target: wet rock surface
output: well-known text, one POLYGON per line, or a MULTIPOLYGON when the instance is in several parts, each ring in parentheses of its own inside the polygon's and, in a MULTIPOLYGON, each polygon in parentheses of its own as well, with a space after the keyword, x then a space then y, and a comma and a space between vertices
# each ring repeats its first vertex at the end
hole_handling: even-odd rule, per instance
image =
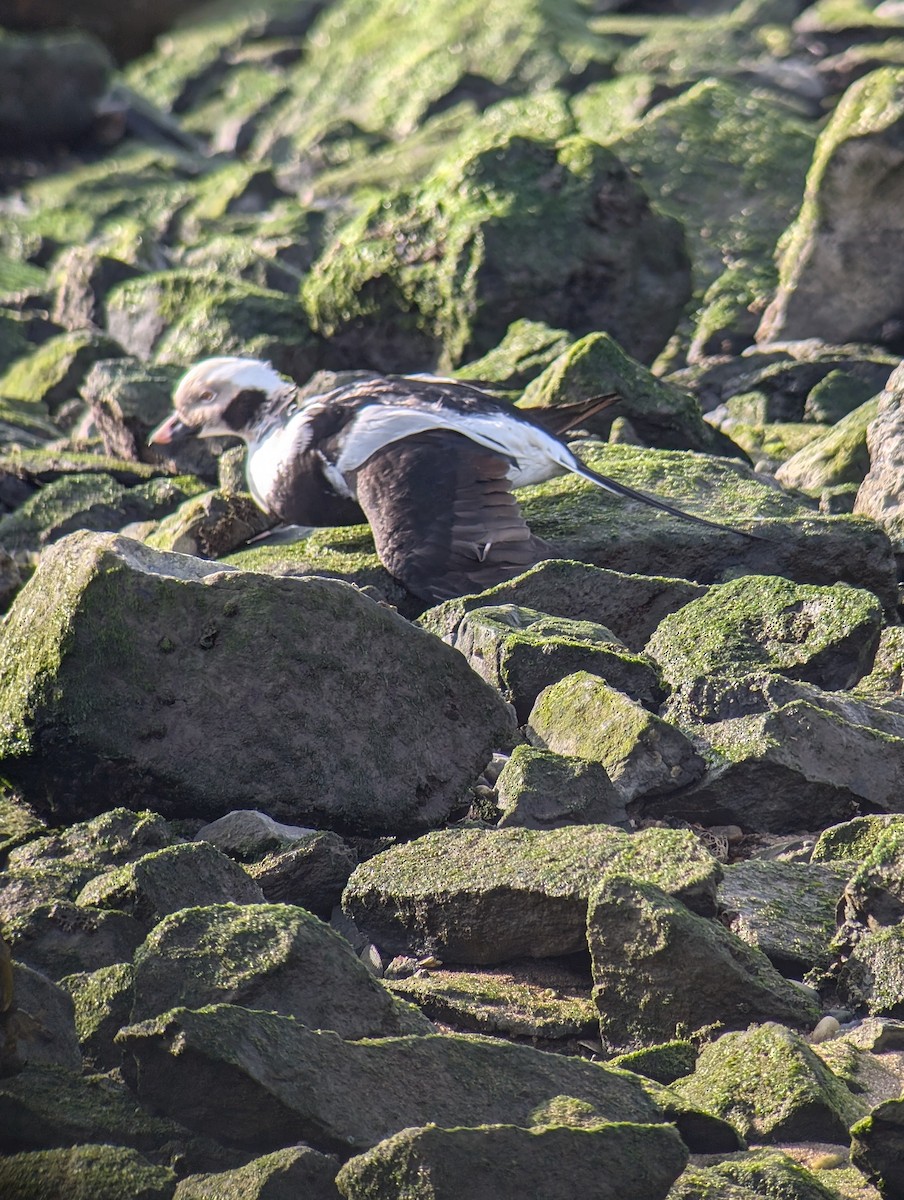
POLYGON ((634 1200, 888 1200, 901 1195, 904 980, 904 637, 901 632, 901 149, 904 21, 897 5, 693 4, 277 0, 250 7, 0 1, 0 721, 0 1194, 21 1200, 386 1197, 630 1197, 634 1200), (313 395, 342 370, 435 371, 493 386, 499 397, 563 422, 571 403, 617 394, 565 434, 596 471, 729 529, 692 524, 565 475, 518 491, 523 515, 555 556, 496 587, 425 609, 379 562, 367 526, 277 532, 246 490, 243 448, 227 437, 149 447, 179 376, 202 356, 263 356, 313 395))

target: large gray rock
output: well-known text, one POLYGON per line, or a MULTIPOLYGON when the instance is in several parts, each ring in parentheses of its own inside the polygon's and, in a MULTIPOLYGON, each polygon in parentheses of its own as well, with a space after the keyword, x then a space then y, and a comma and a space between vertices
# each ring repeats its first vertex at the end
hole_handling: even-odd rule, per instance
POLYGON ((711 589, 706 595, 665 618, 647 644, 647 651, 658 663, 671 686, 686 685, 711 675, 745 675, 758 670, 772 671, 832 689, 849 688, 869 670, 878 645, 883 618, 882 607, 872 593, 848 587, 823 588, 797 584, 777 576, 745 576, 711 589))
POLYGON ((584 949, 587 902, 602 872, 617 869, 650 881, 704 913, 714 912, 714 889, 722 875, 719 864, 689 831, 650 829, 632 836, 609 826, 574 826, 558 829, 444 830, 391 848, 361 864, 352 875, 343 898, 344 909, 381 950, 400 954, 412 949, 431 951, 448 962, 491 963, 522 957, 543 958, 584 949))
MULTIPOLYGON (((113 72, 113 63, 107 52, 93 38, 75 32, 40 36, 4 36, 0 44, 0 146, 19 149, 43 143, 50 144, 76 140, 86 134, 94 122, 98 103, 106 90, 113 72)), ((2 11, 14 6, 4 3, 0 9, 0 24, 5 24, 2 11)))
POLYGON ((5 1013, 0 1010, 0 1075, 14 1072, 27 1065, 40 1066, 56 1066, 77 1072, 82 1069, 82 1058, 76 1031, 73 1002, 67 992, 40 973, 20 963, 13 963, 11 968, 12 982, 12 1003, 5 1013))
POLYGON ((725 1027, 744 1027, 752 1021, 777 1020, 808 1026, 818 1015, 813 1000, 782 978, 762 953, 744 943, 719 923, 699 916, 652 884, 643 884, 614 873, 605 877, 589 903, 587 935, 593 962, 593 996, 599 1012, 602 1040, 617 1047, 656 1043, 718 1023, 725 1027))
POLYGON ((781 1025, 770 1022, 747 1031, 728 1033, 702 1049, 694 1074, 672 1085, 676 1091, 732 1122, 743 1136, 759 1142, 788 1142, 809 1140, 847 1142, 849 1125, 864 1114, 864 1101, 854 1097, 841 1080, 828 1069, 802 1038, 781 1025))
POLYGON ((759 342, 812 337, 837 342, 900 342, 904 293, 900 280, 888 267, 904 250, 904 187, 901 170, 904 159, 900 136, 904 123, 904 69, 888 67, 871 73, 848 89, 819 138, 809 172, 801 211, 785 238, 781 254, 779 289, 756 331, 759 342))
POLYGON ((70 995, 75 1006, 75 1020, 79 1043, 86 1062, 99 1072, 119 1067, 121 1052, 113 1044, 114 1035, 129 1022, 133 995, 133 971, 131 962, 121 962, 90 972, 77 972, 64 977, 60 982, 70 995))
POLYGON ((840 973, 841 990, 849 1003, 859 1008, 865 1007, 870 1014, 904 1018, 904 922, 888 927, 878 927, 862 934, 845 960, 840 973))
POLYGON ((343 938, 305 910, 284 905, 226 905, 187 909, 166 918, 157 925, 135 956, 132 1021, 141 1021, 181 1004, 195 1008, 223 1001, 251 1008, 280 1012, 314 1028, 331 1029, 350 1039, 432 1032, 432 1024, 411 1006, 397 1000, 366 969, 343 938))
POLYGON ((885 390, 881 393, 875 418, 868 427, 867 438, 870 460, 869 470, 858 491, 854 511, 871 517, 884 527, 897 549, 904 547, 904 459, 904 367, 899 366, 888 379, 885 390))
POLYGON ((138 1152, 117 1146, 84 1144, 70 1148, 15 1154, 0 1160, 0 1188, 8 1197, 57 1196, 65 1195, 75 1200, 121 1200, 124 1194, 135 1200, 172 1200, 176 1182, 176 1174, 167 1168, 154 1165, 138 1152))
POLYGON ((497 803, 502 813, 499 827, 518 826, 543 829, 573 824, 606 823, 626 827, 627 823, 624 800, 601 763, 522 746, 516 746, 496 780, 497 803))
POLYGON ((469 1200, 498 1200, 503 1196, 528 1195, 534 1200, 571 1200, 578 1195, 588 1200, 665 1200, 669 1187, 687 1163, 687 1150, 676 1133, 660 1125, 604 1124, 584 1128, 552 1127, 533 1131, 506 1124, 449 1130, 430 1126, 404 1130, 344 1164, 336 1180, 346 1200, 370 1200, 377 1195, 415 1194, 424 1200, 460 1200, 465 1189, 469 1200))
POLYGON ((904 1195, 904 1108, 904 1100, 888 1100, 878 1106, 867 1116, 851 1129, 851 1161, 878 1190, 884 1200, 902 1200, 904 1195))
POLYGON ((156 1111, 165 1112, 198 1131, 229 1139, 234 1144, 265 1149, 301 1139, 316 1149, 348 1155, 361 1152, 405 1128, 435 1123, 445 1128, 509 1122, 528 1128, 554 1124, 583 1125, 611 1120, 646 1123, 674 1122, 689 1149, 736 1149, 739 1143, 733 1129, 663 1088, 629 1072, 497 1041, 451 1035, 393 1038, 348 1042, 331 1032, 311 1030, 287 1017, 219 1004, 199 1011, 180 1009, 123 1030, 118 1039, 129 1059, 124 1069, 134 1078, 140 1100, 156 1111), (223 1109, 223 1088, 243 1097, 243 1102, 223 1109))
POLYGON ((704 761, 684 734, 596 676, 582 671, 569 676, 541 691, 529 715, 526 730, 532 744, 562 754, 580 757, 602 763, 611 779, 628 802, 649 795, 667 794, 696 781, 704 772, 704 761))
POLYGON ((339 1164, 335 1158, 304 1146, 292 1146, 261 1157, 231 1171, 189 1176, 179 1181, 173 1200, 340 1200, 334 1180, 339 1164))
POLYGON ((136 919, 124 913, 59 901, 40 905, 8 921, 4 931, 16 959, 56 980, 79 971, 93 971, 113 964, 131 960, 133 953, 144 937, 145 929, 136 919))
POLYGON ((156 552, 128 539, 79 533, 48 552, 5 626, 0 692, 0 756, 4 772, 38 808, 72 817, 111 807, 111 802, 152 803, 163 813, 215 817, 237 807, 259 806, 277 819, 298 823, 300 819, 377 831, 424 828, 444 818, 499 744, 511 740, 511 718, 504 702, 470 670, 458 653, 342 583, 319 579, 283 579, 238 572, 182 556, 156 552))

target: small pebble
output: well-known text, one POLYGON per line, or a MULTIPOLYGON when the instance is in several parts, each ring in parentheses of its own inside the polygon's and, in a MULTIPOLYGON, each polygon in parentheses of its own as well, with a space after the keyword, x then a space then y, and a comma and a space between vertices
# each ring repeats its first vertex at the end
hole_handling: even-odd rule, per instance
POLYGON ((838 1034, 840 1030, 840 1024, 834 1016, 826 1015, 817 1024, 810 1037, 810 1043, 817 1044, 835 1038, 838 1034))

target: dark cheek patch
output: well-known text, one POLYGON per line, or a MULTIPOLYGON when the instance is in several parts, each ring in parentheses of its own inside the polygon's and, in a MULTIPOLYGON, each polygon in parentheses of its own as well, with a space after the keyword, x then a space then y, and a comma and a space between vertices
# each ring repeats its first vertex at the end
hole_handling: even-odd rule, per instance
POLYGON ((249 427, 267 400, 267 396, 265 392, 259 389, 247 389, 238 393, 222 414, 223 421, 229 428, 238 432, 249 427))

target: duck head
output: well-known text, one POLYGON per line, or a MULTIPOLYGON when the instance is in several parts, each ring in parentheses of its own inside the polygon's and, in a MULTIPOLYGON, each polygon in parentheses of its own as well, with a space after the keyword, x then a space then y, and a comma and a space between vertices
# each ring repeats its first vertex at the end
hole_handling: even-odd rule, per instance
POLYGON ((236 357, 218 357, 202 361, 189 370, 176 387, 173 400, 175 411, 153 430, 148 439, 149 444, 169 445, 193 437, 237 436, 249 441, 268 415, 280 410, 293 396, 295 388, 278 374, 269 363, 255 359, 236 357))

